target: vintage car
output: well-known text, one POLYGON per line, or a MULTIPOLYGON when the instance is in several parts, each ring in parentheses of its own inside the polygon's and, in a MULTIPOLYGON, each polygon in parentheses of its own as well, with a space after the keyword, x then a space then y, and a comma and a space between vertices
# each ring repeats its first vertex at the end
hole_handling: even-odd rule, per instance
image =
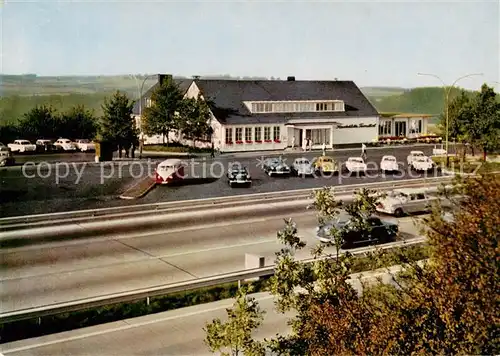
POLYGON ((58 148, 53 144, 51 140, 47 139, 38 139, 35 143, 37 152, 53 152, 58 150, 58 148))
POLYGON ((347 161, 345 163, 345 169, 346 169, 348 173, 358 173, 365 174, 367 170, 367 166, 362 157, 349 157, 347 161))
POLYGON ((245 185, 250 186, 252 182, 250 174, 246 167, 242 167, 238 165, 234 165, 228 168, 227 177, 228 184, 232 187, 238 185, 245 185))
POLYGON ((269 158, 264 161, 263 166, 264 171, 270 176, 277 175, 288 175, 292 172, 291 171, 290 167, 280 158, 269 158))
POLYGON ((13 165, 15 164, 15 160, 13 156, 12 157, 12 153, 9 148, 3 145, 1 146, 0 147, 0 167, 6 166, 13 165))
POLYGON ((439 145, 435 145, 433 149, 432 154, 434 156, 441 156, 446 155, 447 152, 443 144, 439 145))
POLYGON ((77 149, 76 145, 70 140, 68 139, 63 138, 59 138, 54 144, 58 149, 62 149, 64 151, 76 151, 77 149))
POLYGON ((306 158, 302 157, 303 158, 296 158, 293 163, 291 167, 291 169, 292 173, 298 176, 310 176, 315 174, 314 169, 311 162, 306 158))
POLYGON ((315 157, 312 164, 315 171, 315 172, 320 173, 338 173, 339 171, 338 165, 336 161, 331 157, 325 156, 315 157))
POLYGON ((407 165, 411 167, 413 161, 418 158, 427 157, 422 151, 411 151, 409 155, 407 157, 407 165))
POLYGON ((380 170, 383 172, 398 172, 399 170, 399 166, 396 157, 391 155, 386 155, 382 157, 380 164, 380 170))
POLYGON ((28 152, 35 152, 36 150, 36 145, 31 143, 30 141, 21 139, 17 139, 19 140, 14 140, 14 142, 8 144, 8 148, 13 152, 25 153, 28 152))
POLYGON ((75 144, 78 150, 82 152, 94 152, 95 150, 95 143, 87 139, 79 139, 75 141, 75 144))
POLYGON ((341 214, 338 218, 333 221, 328 222, 321 225, 316 228, 316 236, 319 241, 325 243, 332 243, 331 230, 335 228, 341 231, 342 235, 342 241, 341 248, 344 249, 354 248, 363 245, 378 243, 384 243, 394 241, 398 234, 399 228, 397 223, 383 220, 376 216, 371 216, 367 218, 369 228, 361 230, 355 226, 349 215, 345 214, 341 214))
POLYGON ((170 184, 174 182, 184 180, 184 166, 181 160, 177 159, 167 159, 157 165, 155 172, 155 180, 157 184, 170 184))
POLYGON ((436 166, 435 162, 433 162, 431 158, 425 156, 423 157, 415 157, 412 161, 410 165, 410 168, 418 172, 430 171, 436 168, 436 166))
POLYGON ((400 217, 410 213, 425 212, 431 210, 431 204, 439 198, 428 194, 428 190, 424 188, 403 188, 394 190, 384 198, 379 200, 375 209, 379 212, 400 217))

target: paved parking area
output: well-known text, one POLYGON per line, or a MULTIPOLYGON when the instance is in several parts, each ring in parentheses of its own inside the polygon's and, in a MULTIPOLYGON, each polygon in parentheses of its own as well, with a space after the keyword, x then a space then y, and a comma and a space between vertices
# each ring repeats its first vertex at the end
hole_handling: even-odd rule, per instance
MULTIPOLYGON (((268 177, 259 166, 262 160, 270 156, 259 156, 240 158, 230 157, 204 158, 193 160, 187 160, 186 179, 183 185, 173 187, 167 186, 158 186, 145 197, 139 200, 125 201, 118 198, 125 189, 133 184, 137 178, 153 174, 156 163, 164 158, 130 162, 109 162, 101 164, 79 162, 52 164, 42 164, 9 168, 0 170, 0 195, 2 202, 0 209, 0 216, 9 216, 106 207, 123 205, 206 198, 239 194, 247 194, 320 187, 328 185, 355 184, 403 179, 421 178, 426 175, 408 171, 406 164, 406 157, 413 148, 407 147, 390 147, 382 149, 368 149, 368 167, 372 169, 366 177, 360 177, 343 175, 331 177, 305 178, 301 177, 268 177), (252 187, 247 188, 230 188, 224 176, 227 168, 233 161, 249 168, 253 181, 252 187), (388 154, 395 155, 402 165, 401 173, 394 175, 381 175, 377 169, 381 157, 388 154)), ((327 153, 342 163, 351 155, 359 155, 359 151, 339 151, 327 153)), ((295 158, 304 156, 310 158, 317 156, 319 152, 308 152, 283 155, 289 165, 295 158)), ((433 148, 429 146, 422 149, 426 154, 430 154, 433 148)), ((432 172, 426 176, 438 176, 440 172, 432 172)))

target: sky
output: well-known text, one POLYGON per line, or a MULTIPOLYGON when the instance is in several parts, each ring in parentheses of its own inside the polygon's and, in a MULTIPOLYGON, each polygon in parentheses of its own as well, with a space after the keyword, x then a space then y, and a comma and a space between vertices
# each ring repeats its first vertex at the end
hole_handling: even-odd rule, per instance
POLYGON ((0 49, 2 74, 34 73, 45 76, 62 75, 103 75, 153 73, 170 73, 183 76, 225 74, 236 76, 294 77, 298 80, 354 80, 359 86, 396 86, 406 87, 442 85, 437 78, 417 75, 418 72, 438 75, 448 86, 461 76, 476 73, 484 74, 459 80, 458 86, 476 90, 484 82, 499 88, 500 72, 500 0, 452 1, 290 1, 138 1, 89 1, 25 1, 3 0, 0 11, 2 44, 0 49))

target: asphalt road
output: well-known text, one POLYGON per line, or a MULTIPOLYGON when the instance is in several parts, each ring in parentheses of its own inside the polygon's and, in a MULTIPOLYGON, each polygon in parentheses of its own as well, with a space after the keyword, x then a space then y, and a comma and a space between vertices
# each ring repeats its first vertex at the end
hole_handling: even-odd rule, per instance
MULTIPOLYGON (((266 265, 272 265, 275 257, 274 253, 280 249, 275 233, 284 226, 283 217, 275 217, 234 222, 230 221, 222 223, 156 233, 141 234, 137 233, 131 235, 60 242, 0 250, 0 256, 2 268, 0 272, 0 302, 2 306, 2 312, 6 312, 108 294, 172 283, 245 269, 245 253, 253 254, 265 257, 266 265)), ((313 211, 306 211, 302 214, 292 217, 298 226, 299 235, 312 247, 318 243, 315 237, 316 217, 313 211)), ((401 234, 403 238, 413 238, 419 231, 413 218, 404 218, 399 220, 401 234)), ((310 258, 309 248, 296 254, 298 259, 310 258)))
MULTIPOLYGON (((10 216, 107 207, 123 205, 206 198, 239 194, 247 194, 320 187, 327 185, 352 184, 418 178, 426 176, 439 176, 441 172, 435 172, 424 175, 409 171, 406 166, 406 157, 411 149, 421 149, 427 154, 431 154, 432 146, 416 147, 391 147, 379 149, 368 149, 368 168, 372 169, 366 177, 348 176, 343 175, 331 177, 305 178, 301 177, 268 177, 259 166, 262 160, 270 156, 248 156, 239 158, 223 156, 213 159, 204 158, 193 160, 187 160, 186 178, 180 186, 158 186, 145 197, 138 200, 130 201, 119 199, 119 195, 135 183, 138 179, 147 175, 153 176, 154 169, 160 159, 144 161, 126 162, 110 162, 99 164, 92 163, 62 162, 54 164, 43 163, 25 165, 23 169, 19 167, 11 167, 0 170, 0 195, 2 202, 0 209, 0 216, 10 216), (232 162, 237 162, 249 169, 254 183, 248 188, 230 188, 223 177, 232 162), (394 154, 401 163, 401 173, 394 175, 381 175, 377 169, 382 155, 394 154)), ((339 161, 344 162, 350 156, 359 155, 359 150, 337 151, 329 154, 339 161)), ((318 152, 282 155, 290 165, 295 158, 303 156, 310 158, 317 156, 318 152)))
MULTIPOLYGON (((215 319, 227 320, 226 309, 232 307, 233 300, 229 299, 216 302, 189 307, 127 320, 25 340, 0 345, 1 352, 5 355, 87 355, 91 353, 105 355, 164 355, 173 356, 196 355, 212 355, 203 341, 206 335, 203 329, 207 323, 215 319)), ((274 307, 274 297, 267 293, 258 293, 252 295, 265 313, 263 322, 253 334, 253 338, 257 340, 269 339, 274 337, 278 334, 283 335, 289 333, 291 329, 287 322, 295 315, 292 311, 282 314, 277 313, 274 307)), ((389 284, 394 283, 390 273, 377 271, 372 273, 364 273, 362 279, 367 282, 379 280, 383 283, 389 284)), ((362 286, 356 275, 350 281, 353 287, 358 293, 362 293, 362 286)))

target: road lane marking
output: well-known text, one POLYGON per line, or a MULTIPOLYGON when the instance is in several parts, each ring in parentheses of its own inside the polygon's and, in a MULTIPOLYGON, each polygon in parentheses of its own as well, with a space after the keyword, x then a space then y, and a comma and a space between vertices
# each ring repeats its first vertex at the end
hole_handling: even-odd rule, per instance
MULTIPOLYGON (((92 332, 87 334, 72 336, 58 340, 54 340, 16 348, 1 351, 5 354, 13 353, 27 350, 66 342, 79 340, 92 337, 135 328, 173 320, 195 316, 201 314, 210 313, 229 308, 233 306, 233 299, 229 299, 226 303, 216 307, 190 312, 178 315, 169 316, 162 318, 131 324, 126 323, 126 319, 121 322, 126 324, 122 326, 96 332, 92 332)), ((272 299, 273 295, 268 295, 256 298, 257 301, 262 301, 272 299)), ((211 303, 207 303, 208 306, 211 303)), ((2 345, 5 347, 6 344, 2 345)), ((168 311, 164 313, 170 312, 168 311)))
MULTIPOLYGON (((43 277, 57 275, 67 273, 78 272, 102 268, 105 268, 122 265, 136 263, 165 259, 203 253, 207 253, 224 250, 232 249, 236 249, 249 246, 255 246, 275 242, 279 251, 280 244, 276 238, 267 239, 242 243, 238 244, 217 246, 199 250, 191 250, 151 257, 149 253, 147 257, 142 257, 118 262, 96 265, 98 266, 87 267, 65 270, 49 273, 32 274, 19 277, 9 277, 0 279, 0 282, 7 281, 20 280, 38 277, 43 277)), ((299 233, 300 237, 308 242, 316 241, 314 230, 309 228, 304 229, 304 233, 300 233, 300 226, 299 229, 299 233)), ((406 217, 404 218, 397 219, 400 224, 413 221, 414 217, 406 217)), ((136 250, 143 253, 145 252, 141 250, 136 250)), ((130 246, 124 245, 130 248, 130 246)))

